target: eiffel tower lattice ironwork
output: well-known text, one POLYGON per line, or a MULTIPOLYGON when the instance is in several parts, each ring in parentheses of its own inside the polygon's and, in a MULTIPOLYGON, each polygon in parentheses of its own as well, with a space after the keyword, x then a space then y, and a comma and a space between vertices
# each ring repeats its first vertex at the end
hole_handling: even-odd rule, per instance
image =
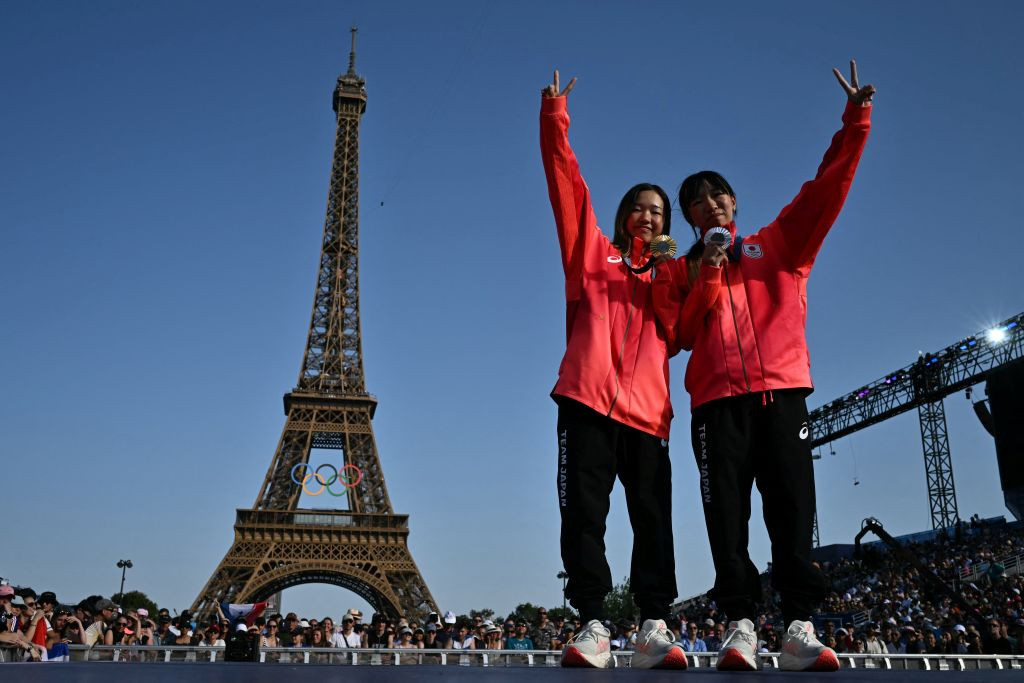
POLYGON ((371 425, 377 402, 365 389, 359 313, 358 137, 360 120, 366 106, 365 81, 355 73, 355 28, 348 71, 339 77, 332 97, 337 129, 319 270, 307 343, 297 386, 283 397, 287 419, 273 459, 252 509, 237 509, 234 542, 192 606, 193 612, 209 615, 219 602, 247 603, 264 600, 287 587, 308 583, 325 583, 341 586, 360 595, 379 612, 422 620, 437 607, 408 549, 408 516, 393 513, 371 425), (316 463, 309 464, 311 449, 338 449, 343 457, 332 460, 348 477, 331 488, 347 502, 347 510, 302 509, 298 505, 303 488, 294 481, 310 475, 308 485, 317 489, 332 473, 314 474, 316 463), (362 473, 358 485, 348 487, 362 473))

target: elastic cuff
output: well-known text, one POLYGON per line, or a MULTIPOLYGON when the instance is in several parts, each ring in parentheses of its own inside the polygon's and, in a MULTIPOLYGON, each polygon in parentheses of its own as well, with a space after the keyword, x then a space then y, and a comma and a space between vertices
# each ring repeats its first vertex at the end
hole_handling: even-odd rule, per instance
POLYGON ((541 114, 555 114, 567 112, 567 99, 565 96, 549 97, 542 96, 542 101, 541 114))

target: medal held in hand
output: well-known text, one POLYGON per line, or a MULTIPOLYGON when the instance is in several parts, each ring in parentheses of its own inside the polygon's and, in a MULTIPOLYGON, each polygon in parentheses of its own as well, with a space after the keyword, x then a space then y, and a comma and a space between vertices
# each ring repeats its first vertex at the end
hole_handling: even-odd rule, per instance
POLYGON ((626 259, 627 266, 634 274, 641 274, 650 270, 654 267, 656 260, 660 257, 664 256, 668 258, 673 258, 677 251, 677 245, 673 238, 668 235, 658 235, 653 238, 650 243, 650 258, 644 266, 637 268, 632 267, 628 259, 626 259))

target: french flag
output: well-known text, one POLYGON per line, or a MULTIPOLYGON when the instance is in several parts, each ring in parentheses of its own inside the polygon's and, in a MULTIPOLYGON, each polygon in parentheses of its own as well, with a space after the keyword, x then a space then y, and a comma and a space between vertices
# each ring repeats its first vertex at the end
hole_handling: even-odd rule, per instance
POLYGON ((252 626, 254 621, 263 613, 268 603, 265 601, 261 602, 246 604, 220 603, 222 614, 233 623, 244 619, 247 627, 252 626))

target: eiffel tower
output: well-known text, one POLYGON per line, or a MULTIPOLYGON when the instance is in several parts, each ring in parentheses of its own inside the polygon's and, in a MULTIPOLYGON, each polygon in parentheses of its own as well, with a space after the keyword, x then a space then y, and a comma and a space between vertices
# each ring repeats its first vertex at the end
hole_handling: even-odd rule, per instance
POLYGON ((333 97, 337 128, 321 254, 309 333, 297 386, 284 396, 285 425, 258 497, 251 509, 237 509, 234 542, 192 606, 193 613, 208 616, 219 602, 247 603, 265 600, 288 587, 311 582, 338 585, 362 596, 377 612, 422 620, 437 607, 408 549, 408 516, 395 514, 387 491, 371 423, 378 401, 365 390, 359 311, 358 132, 366 102, 365 80, 355 73, 355 27, 347 72, 339 76, 333 97), (327 492, 347 500, 346 510, 303 509, 298 506, 304 483, 312 491, 323 493, 322 484, 334 482, 327 492), (330 449, 341 453, 331 462, 340 474, 336 480, 331 469, 309 462, 311 449, 330 449))

